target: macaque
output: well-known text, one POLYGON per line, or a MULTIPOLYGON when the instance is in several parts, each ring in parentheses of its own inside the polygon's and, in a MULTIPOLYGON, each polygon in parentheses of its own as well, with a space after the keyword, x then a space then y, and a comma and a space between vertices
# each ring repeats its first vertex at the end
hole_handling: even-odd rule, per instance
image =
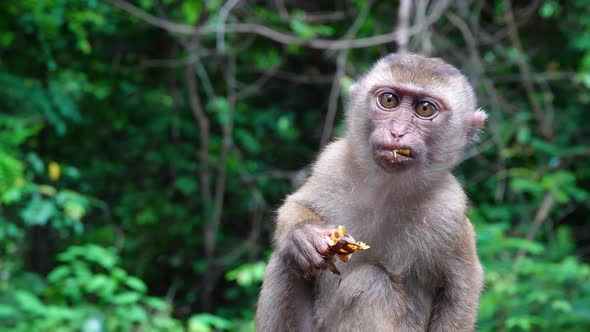
POLYGON ((267 268, 257 307, 256 331, 473 331, 484 273, 477 256, 473 226, 466 216, 467 197, 451 171, 462 160, 464 149, 474 138, 485 122, 486 114, 477 108, 473 88, 459 70, 441 60, 414 54, 390 54, 379 61, 353 85, 346 113, 346 132, 344 137, 329 144, 320 155, 304 185, 287 198, 278 212, 273 253, 267 268), (328 270, 328 237, 338 225, 344 225, 349 233, 370 245, 370 249, 355 253, 347 263, 337 262, 340 278, 328 270))

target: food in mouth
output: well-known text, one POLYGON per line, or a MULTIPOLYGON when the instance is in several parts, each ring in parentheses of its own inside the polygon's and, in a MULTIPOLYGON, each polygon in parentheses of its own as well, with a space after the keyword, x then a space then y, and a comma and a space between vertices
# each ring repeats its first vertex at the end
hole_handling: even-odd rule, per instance
POLYGON ((392 150, 394 157, 397 157, 398 154, 406 157, 410 157, 411 156, 411 152, 410 149, 396 149, 392 150))

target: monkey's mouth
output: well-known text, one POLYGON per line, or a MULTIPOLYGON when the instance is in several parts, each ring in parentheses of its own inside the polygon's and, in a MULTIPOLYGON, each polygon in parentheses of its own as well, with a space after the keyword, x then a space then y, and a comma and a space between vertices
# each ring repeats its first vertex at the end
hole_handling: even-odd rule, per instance
POLYGON ((397 148, 385 147, 381 147, 376 149, 374 153, 374 157, 377 163, 384 167, 388 168, 394 166, 401 166, 402 164, 406 164, 414 160, 414 156, 413 151, 409 148, 405 147, 397 148))

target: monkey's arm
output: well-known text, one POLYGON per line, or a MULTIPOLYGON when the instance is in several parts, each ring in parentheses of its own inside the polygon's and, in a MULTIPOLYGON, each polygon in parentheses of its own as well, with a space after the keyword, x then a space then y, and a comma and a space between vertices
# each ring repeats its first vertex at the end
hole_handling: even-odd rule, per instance
POLYGON ((473 331, 476 320, 480 294, 483 284, 483 271, 476 253, 475 240, 475 234, 470 221, 466 217, 463 233, 454 245, 453 252, 453 256, 449 261, 446 267, 444 285, 436 297, 428 330, 430 332, 441 331, 473 331))
POLYGON ((301 278, 293 273, 284 263, 276 253, 273 253, 266 269, 264 281, 257 304, 255 320, 256 327, 256 331, 260 332, 289 331, 301 331, 305 332, 313 330, 313 310, 312 312, 313 300, 312 294, 313 288, 313 281, 301 278))
POLYGON ((256 311, 256 330, 261 332, 290 331, 313 331, 313 280, 311 276, 320 269, 329 266, 325 254, 328 250, 328 236, 334 229, 312 207, 327 198, 334 189, 334 185, 343 175, 336 171, 338 166, 344 164, 339 158, 344 154, 340 151, 347 146, 341 141, 330 144, 320 156, 311 176, 301 188, 287 198, 285 202, 278 211, 276 228, 274 236, 274 251, 265 272, 265 276, 256 311))
POLYGON ((297 197, 306 195, 305 191, 306 187, 304 186, 301 190, 288 198, 278 211, 277 216, 277 223, 274 237, 275 243, 285 240, 286 237, 288 237, 290 232, 294 229, 308 223, 319 225, 324 225, 319 216, 303 203, 298 201, 297 197))
POLYGON ((256 330, 261 332, 272 331, 313 331, 313 299, 312 294, 314 281, 309 278, 317 270, 327 266, 327 261, 321 253, 328 250, 325 231, 328 227, 321 219, 306 206, 297 202, 292 195, 279 210, 277 220, 277 228, 275 234, 275 250, 266 269, 264 281, 257 306, 256 315, 256 330))

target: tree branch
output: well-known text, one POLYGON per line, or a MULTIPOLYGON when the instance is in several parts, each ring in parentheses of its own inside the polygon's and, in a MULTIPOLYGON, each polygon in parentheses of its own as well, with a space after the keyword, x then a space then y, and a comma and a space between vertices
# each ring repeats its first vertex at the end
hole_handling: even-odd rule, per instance
POLYGON ((217 33, 216 39, 217 41, 217 52, 222 53, 225 49, 225 31, 226 21, 229 14, 232 9, 238 4, 240 0, 230 0, 224 4, 220 12, 219 17, 220 25, 221 29, 217 33))
MULTIPOLYGON (((198 92, 195 77, 195 67, 194 63, 190 63, 186 66, 185 73, 185 82, 189 98, 190 107, 199 127, 199 146, 200 146, 198 159, 200 164, 199 176, 200 180, 200 193, 204 204, 207 205, 211 202, 211 194, 208 165, 209 159, 208 143, 209 135, 209 121, 203 109, 198 92)), ((190 57, 197 56, 193 52, 190 57)))
MULTIPOLYGON (((249 33, 258 35, 282 44, 295 45, 303 46, 315 49, 328 50, 337 50, 359 48, 363 48, 391 43, 396 41, 397 37, 397 31, 370 37, 355 39, 342 39, 338 40, 318 39, 306 39, 290 34, 281 32, 262 25, 242 23, 223 26, 220 25, 195 27, 188 25, 173 22, 156 17, 123 0, 106 0, 115 6, 139 18, 152 25, 172 33, 197 36, 213 34, 223 30, 226 33, 249 33)), ((441 1, 433 13, 422 22, 408 29, 408 35, 412 35, 420 31, 426 27, 436 22, 448 5, 448 1, 441 1)))
MULTIPOLYGON (((348 56, 348 50, 346 49, 341 51, 337 58, 337 69, 333 79, 329 98, 328 109, 324 122, 324 125, 320 142, 320 147, 324 147, 329 141, 332 136, 333 127, 336 113, 337 113, 338 103, 341 89, 340 85, 346 71, 346 64, 348 56)), ((365 5, 357 17, 357 18, 348 30, 346 34, 347 39, 354 37, 358 32, 362 24, 365 20, 372 5, 373 1, 369 1, 365 5)))
POLYGON ((539 103, 535 97, 535 89, 531 77, 531 72, 529 67, 524 59, 525 54, 514 20, 514 16, 512 10, 511 0, 504 0, 505 16, 508 25, 510 38, 514 47, 518 52, 517 61, 517 65, 521 74, 523 83, 525 89, 536 120, 540 126, 542 134, 548 139, 553 139, 553 131, 546 121, 543 112, 539 103))
POLYGON ((409 35, 408 31, 409 25, 409 19, 410 11, 412 4, 410 0, 401 0, 398 12, 398 18, 397 37, 398 51, 402 53, 408 53, 408 47, 409 35))
POLYGON ((227 161, 230 147, 231 148, 232 142, 232 136, 235 110, 236 96, 235 59, 233 55, 229 57, 229 63, 227 69, 226 79, 227 85, 227 99, 228 103, 227 118, 225 123, 223 126, 223 133, 222 144, 216 179, 215 190, 214 209, 212 217, 212 224, 210 238, 214 252, 215 246, 215 238, 221 222, 222 212, 224 204, 224 200, 226 176, 227 161))
MULTIPOLYGON (((546 220, 549 213, 555 202, 555 198, 548 192, 544 197, 544 198, 539 208, 536 213, 532 224, 525 238, 526 241, 532 241, 535 237, 542 224, 546 220)), ((513 271, 515 270, 517 265, 520 260, 526 253, 522 248, 516 255, 513 262, 513 271)))

